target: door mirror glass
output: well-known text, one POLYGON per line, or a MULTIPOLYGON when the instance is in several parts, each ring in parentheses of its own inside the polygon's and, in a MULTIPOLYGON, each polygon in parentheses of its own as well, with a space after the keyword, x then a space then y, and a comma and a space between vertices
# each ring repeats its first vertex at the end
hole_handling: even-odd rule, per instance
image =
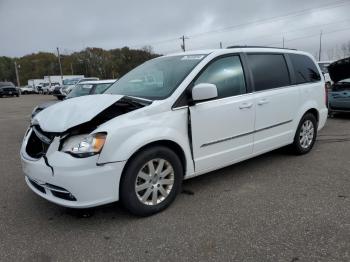
POLYGON ((205 83, 201 83, 196 85, 195 85, 192 90, 192 97, 193 101, 201 101, 210 99, 215 98, 219 95, 218 94, 217 88, 215 84, 205 83))

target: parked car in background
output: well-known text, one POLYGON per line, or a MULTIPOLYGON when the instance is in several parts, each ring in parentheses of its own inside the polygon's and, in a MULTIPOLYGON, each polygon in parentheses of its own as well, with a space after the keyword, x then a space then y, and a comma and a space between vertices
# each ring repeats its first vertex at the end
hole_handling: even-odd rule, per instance
POLYGON ((86 77, 88 78, 84 78, 78 79, 79 78, 73 79, 69 79, 63 80, 63 86, 56 87, 53 91, 53 95, 57 97, 57 99, 62 100, 65 98, 74 87, 77 84, 82 82, 91 81, 96 81, 100 79, 96 77, 86 77))
POLYGON ((331 79, 328 71, 328 66, 333 62, 331 61, 319 61, 318 64, 321 70, 325 80, 326 86, 329 89, 331 87, 332 83, 333 83, 331 79))
POLYGON ((78 83, 79 80, 83 78, 72 78, 70 79, 64 79, 63 81, 63 85, 61 86, 56 86, 52 94, 58 98, 56 99, 62 100, 64 99, 66 95, 66 91, 62 89, 70 88, 68 87, 73 86, 78 83))
POLYGON ((318 131, 324 127, 327 119, 325 84, 315 60, 311 55, 301 51, 271 48, 236 47, 227 49, 197 51, 181 53, 155 58, 137 67, 110 86, 104 94, 68 99, 49 107, 35 116, 25 135, 20 152, 25 181, 30 189, 43 198, 60 205, 73 208, 85 208, 101 205, 120 200, 122 205, 133 214, 144 216, 159 212, 169 206, 181 190, 182 180, 204 174, 288 145, 298 154, 306 154, 313 148, 318 131))
POLYGON ((39 94, 49 94, 50 83, 46 82, 42 82, 44 83, 39 83, 41 84, 37 85, 37 89, 39 94))
POLYGON ((68 99, 81 96, 95 94, 101 94, 105 92, 116 80, 112 80, 107 80, 87 81, 83 81, 75 85, 71 92, 67 95, 65 99, 68 99))
POLYGON ((35 93, 35 90, 33 86, 25 85, 27 86, 20 87, 21 94, 31 94, 35 93))
POLYGON ((342 59, 333 63, 329 65, 329 73, 331 78, 334 82, 328 94, 328 103, 329 115, 333 117, 335 113, 350 112, 350 57, 348 58, 342 59))
POLYGON ((57 86, 60 86, 60 83, 56 82, 51 82, 49 86, 49 90, 48 88, 49 94, 52 94, 54 90, 57 86))
POLYGON ((20 89, 15 86, 12 82, 0 82, 0 97, 7 96, 15 96, 19 97, 20 95, 20 89))
MULTIPOLYGON (((82 82, 76 85, 73 89, 64 99, 68 99, 87 95, 100 94, 104 93, 116 80, 112 80, 108 80, 90 81, 82 82)), ((34 108, 34 109, 31 114, 32 118, 37 114, 46 108, 58 102, 59 101, 49 101, 47 102, 42 104, 34 108)))

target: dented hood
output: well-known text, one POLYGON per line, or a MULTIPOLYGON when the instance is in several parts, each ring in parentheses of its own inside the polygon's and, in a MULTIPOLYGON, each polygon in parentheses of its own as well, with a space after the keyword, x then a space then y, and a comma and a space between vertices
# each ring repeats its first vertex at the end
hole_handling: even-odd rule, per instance
POLYGON ((105 109, 109 107, 122 98, 124 96, 116 95, 102 94, 100 95, 93 95, 83 96, 63 101, 55 104, 49 107, 37 114, 34 118, 32 122, 34 124, 38 123, 41 129, 47 132, 56 132, 58 133, 63 132, 73 127, 89 121, 105 109))
POLYGON ((337 82, 345 79, 350 78, 350 57, 344 59, 342 59, 332 63, 328 67, 329 74, 332 81, 337 82))

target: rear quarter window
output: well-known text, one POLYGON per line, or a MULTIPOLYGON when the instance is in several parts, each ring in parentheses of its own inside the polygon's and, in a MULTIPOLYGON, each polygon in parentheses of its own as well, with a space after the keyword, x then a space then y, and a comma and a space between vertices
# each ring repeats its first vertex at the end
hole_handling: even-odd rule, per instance
POLYGON ((286 62, 283 54, 248 54, 248 63, 253 75, 253 78, 255 91, 260 91, 282 87, 290 85, 290 77, 286 62))
POLYGON ((295 77, 295 84, 300 84, 313 82, 317 82, 321 80, 321 77, 317 68, 315 64, 311 58, 307 56, 303 55, 295 54, 289 54, 294 71, 295 77))

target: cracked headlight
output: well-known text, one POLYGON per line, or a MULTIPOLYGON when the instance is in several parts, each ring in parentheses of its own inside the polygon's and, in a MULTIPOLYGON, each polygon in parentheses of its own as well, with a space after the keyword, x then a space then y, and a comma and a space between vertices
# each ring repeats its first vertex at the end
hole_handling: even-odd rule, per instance
POLYGON ((88 134, 83 135, 79 135, 68 138, 64 143, 62 147, 61 151, 68 153, 75 157, 81 157, 79 158, 87 157, 98 154, 100 153, 104 145, 106 138, 107 134, 105 133, 94 133, 96 134, 86 135, 88 134))

